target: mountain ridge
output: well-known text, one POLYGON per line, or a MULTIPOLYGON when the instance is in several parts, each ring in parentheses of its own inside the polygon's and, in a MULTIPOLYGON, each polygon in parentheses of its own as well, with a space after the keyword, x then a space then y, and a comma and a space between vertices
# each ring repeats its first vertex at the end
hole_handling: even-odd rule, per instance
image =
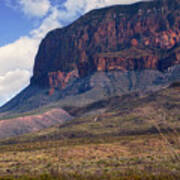
POLYGON ((17 96, 11 100, 0 109, 1 117, 5 115, 30 111, 34 109, 42 107, 52 103, 59 103, 59 108, 65 104, 71 105, 75 102, 84 105, 88 103, 93 103, 96 99, 98 100, 115 95, 120 95, 137 91, 142 94, 150 91, 154 91, 171 83, 180 79, 179 69, 180 59, 180 16, 179 12, 180 6, 180 2, 177 0, 172 1, 168 0, 158 0, 147 2, 141 2, 130 5, 118 5, 91 11, 80 18, 70 25, 61 29, 54 30, 48 33, 41 43, 37 54, 35 60, 34 70, 30 85, 17 96))

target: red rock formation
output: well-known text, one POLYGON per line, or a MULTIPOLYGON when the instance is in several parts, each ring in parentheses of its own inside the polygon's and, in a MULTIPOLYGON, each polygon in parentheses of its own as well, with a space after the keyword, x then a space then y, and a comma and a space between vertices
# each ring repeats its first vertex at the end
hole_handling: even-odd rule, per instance
POLYGON ((118 71, 126 72, 130 70, 134 70, 149 69, 157 69, 158 63, 158 57, 151 55, 146 55, 148 56, 136 57, 102 57, 98 57, 95 59, 95 63, 97 68, 97 71, 115 71, 120 70, 118 71))
POLYGON ((49 87, 49 94, 53 94, 54 89, 64 89, 72 78, 82 78, 96 71, 109 71, 118 70, 123 71, 134 70, 153 69, 162 70, 166 69, 170 66, 180 63, 180 52, 176 50, 180 44, 180 1, 176 0, 159 0, 151 2, 143 2, 132 5, 124 6, 115 6, 103 9, 93 11, 82 17, 71 25, 62 29, 57 29, 49 33, 42 42, 35 61, 34 74, 31 83, 37 84, 41 86, 49 87))
POLYGON ((52 72, 48 73, 49 81, 49 85, 50 89, 49 91, 49 95, 52 95, 54 93, 55 89, 64 89, 68 83, 72 78, 78 78, 79 76, 77 70, 73 70, 75 71, 67 72, 69 73, 59 71, 55 72, 52 72))

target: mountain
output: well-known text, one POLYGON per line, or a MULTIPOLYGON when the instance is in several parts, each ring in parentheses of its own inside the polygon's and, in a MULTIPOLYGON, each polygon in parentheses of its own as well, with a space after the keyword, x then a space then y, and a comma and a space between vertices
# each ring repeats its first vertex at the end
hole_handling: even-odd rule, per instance
POLYGON ((106 72, 119 71, 123 72, 148 69, 163 71, 174 65, 180 64, 180 48, 179 50, 180 39, 179 14, 180 2, 176 0, 170 1, 171 0, 161 1, 157 0, 152 2, 143 2, 132 5, 120 6, 115 6, 98 10, 94 10, 83 16, 74 23, 62 29, 57 29, 49 33, 42 42, 35 60, 34 73, 31 80, 31 84, 49 88, 49 94, 52 95, 55 89, 65 89, 68 83, 77 79, 81 79, 95 72, 106 72))
POLYGON ((11 137, 7 139, 0 141, 0 145, 12 143, 18 144, 32 142, 62 140, 66 142, 66 140, 78 141, 82 138, 83 142, 87 141, 88 142, 90 141, 95 142, 99 140, 105 142, 108 138, 112 139, 118 137, 123 138, 123 136, 134 136, 135 139, 139 135, 150 135, 162 133, 165 137, 165 135, 169 136, 174 133, 179 136, 180 126, 180 111, 179 113, 180 105, 180 83, 172 83, 169 87, 147 94, 143 96, 139 96, 135 93, 128 94, 121 96, 115 96, 105 100, 97 101, 86 106, 81 107, 73 106, 65 106, 64 110, 70 114, 74 119, 70 121, 66 121, 62 124, 57 124, 49 128, 43 129, 40 131, 21 136, 15 137, 11 137))
POLYGON ((48 33, 41 43, 36 58, 32 77, 29 86, 6 104, 0 110, 0 179, 60 179, 64 180, 81 179, 93 180, 118 179, 164 179, 180 179, 180 94, 180 0, 154 0, 128 5, 119 5, 92 11, 86 14, 70 25, 61 29, 56 29, 48 33))
POLYGON ((35 63, 30 85, 14 98, 0 108, 0 119, 7 119, 21 116, 26 113, 35 114, 40 113, 45 109, 49 111, 54 108, 62 108, 69 106, 83 107, 101 100, 106 100, 114 96, 120 96, 131 93, 136 93, 140 96, 159 90, 180 79, 180 0, 155 0, 153 1, 141 2, 130 5, 118 5, 92 11, 86 14, 70 25, 60 29, 56 29, 48 33, 41 43, 35 59, 35 63))

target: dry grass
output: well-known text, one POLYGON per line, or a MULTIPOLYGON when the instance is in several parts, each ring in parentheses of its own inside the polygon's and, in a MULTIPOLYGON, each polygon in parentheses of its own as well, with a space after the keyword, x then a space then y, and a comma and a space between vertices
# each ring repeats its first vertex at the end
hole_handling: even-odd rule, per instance
POLYGON ((132 99, 128 102, 122 100, 117 103, 116 101, 111 104, 106 112, 97 117, 98 121, 94 121, 96 116, 92 116, 77 118, 61 127, 56 127, 14 139, 10 139, 1 143, 0 152, 0 176, 11 176, 10 180, 14 176, 22 177, 21 180, 30 179, 29 175, 35 175, 31 179, 49 180, 53 179, 68 180, 98 180, 102 179, 113 180, 136 180, 140 179, 159 180, 167 180, 180 179, 180 133, 178 132, 179 124, 179 100, 180 96, 179 89, 170 88, 156 95, 139 99, 132 99), (120 134, 124 129, 127 132, 134 132, 134 135, 120 134), (144 131, 144 135, 138 135, 138 130, 144 131), (154 135, 148 128, 152 128, 156 130, 154 135), (11 142, 15 144, 2 145, 11 142), (51 174, 45 176, 40 174, 51 174))
MULTIPOLYGON (((180 170, 180 163, 179 159, 180 155, 180 144, 176 142, 170 143, 167 144, 162 136, 158 135, 148 135, 144 136, 128 136, 119 138, 111 139, 111 142, 104 143, 71 145, 71 142, 65 144, 61 141, 33 143, 3 146, 0 151, 0 175, 27 175, 31 174, 38 175, 45 173, 51 173, 53 172, 65 174, 71 174, 75 173, 82 176, 98 174, 101 175, 105 173, 110 174, 120 172, 123 174, 132 171, 137 170, 138 174, 144 173, 149 174, 154 174, 165 173, 172 175, 177 175, 180 170), (173 155, 175 154, 177 158, 172 158, 172 155, 167 146, 171 145, 173 151, 173 155)), ((168 135, 168 139, 174 136, 168 135)))

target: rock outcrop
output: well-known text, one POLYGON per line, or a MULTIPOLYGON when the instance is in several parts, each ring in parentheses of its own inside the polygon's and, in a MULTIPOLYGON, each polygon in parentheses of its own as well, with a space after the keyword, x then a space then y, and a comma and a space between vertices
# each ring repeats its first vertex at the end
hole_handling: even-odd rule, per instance
POLYGON ((50 127, 57 124, 61 125, 62 124, 67 121, 72 120, 72 117, 65 111, 59 108, 57 109, 58 108, 54 109, 50 109, 49 111, 39 114, 35 115, 28 115, 21 117, 13 118, 5 120, 1 120, 0 123, 0 139, 2 138, 6 138, 11 136, 15 136, 27 133, 39 131, 39 130, 50 127))
POLYGON ((49 33, 42 42, 35 60, 34 73, 30 84, 35 84, 41 87, 45 87, 49 88, 49 94, 52 95, 55 89, 64 89, 68 83, 75 79, 85 77, 97 71, 121 71, 125 72, 131 70, 139 70, 150 69, 162 71, 166 70, 173 65, 180 64, 180 9, 180 0, 155 0, 150 2, 143 2, 125 6, 119 5, 98 10, 94 10, 83 16, 78 20, 72 24, 62 29, 57 29, 49 33))

